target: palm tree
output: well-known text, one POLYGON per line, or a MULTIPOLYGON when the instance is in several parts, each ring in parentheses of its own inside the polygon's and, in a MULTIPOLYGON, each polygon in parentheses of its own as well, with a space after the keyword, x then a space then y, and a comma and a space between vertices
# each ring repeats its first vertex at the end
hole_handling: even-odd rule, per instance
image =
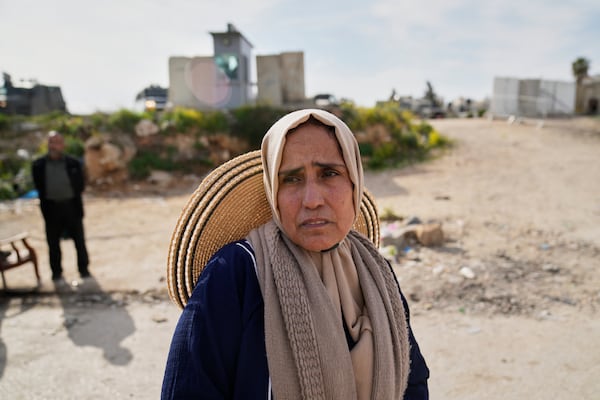
POLYGON ((576 79, 576 90, 575 113, 581 113, 584 111, 583 96, 583 91, 582 84, 584 79, 588 77, 588 73, 590 66, 590 61, 583 57, 578 57, 572 64, 572 70, 573 74, 576 79))

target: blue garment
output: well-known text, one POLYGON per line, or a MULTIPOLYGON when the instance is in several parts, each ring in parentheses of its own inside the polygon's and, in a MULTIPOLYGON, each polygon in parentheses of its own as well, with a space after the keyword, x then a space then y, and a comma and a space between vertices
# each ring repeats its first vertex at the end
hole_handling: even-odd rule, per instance
MULTIPOLYGON (((161 395, 161 399, 269 399, 270 383, 264 335, 264 305, 255 269, 253 248, 246 240, 227 244, 213 256, 200 275, 199 280, 176 326, 167 361, 161 395)), ((409 331, 411 369, 404 399, 416 400, 429 399, 427 382, 429 371, 408 323, 409 331)), ((403 301, 409 320, 408 307, 403 295, 403 301)))

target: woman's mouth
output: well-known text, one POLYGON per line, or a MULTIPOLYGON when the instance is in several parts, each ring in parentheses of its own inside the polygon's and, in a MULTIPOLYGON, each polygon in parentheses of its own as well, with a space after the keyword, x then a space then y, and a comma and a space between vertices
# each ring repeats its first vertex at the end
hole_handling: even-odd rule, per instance
POLYGON ((313 219, 308 219, 303 221, 300 225, 303 227, 311 228, 316 227, 321 227, 327 224, 329 222, 325 219, 318 218, 311 218, 313 219))

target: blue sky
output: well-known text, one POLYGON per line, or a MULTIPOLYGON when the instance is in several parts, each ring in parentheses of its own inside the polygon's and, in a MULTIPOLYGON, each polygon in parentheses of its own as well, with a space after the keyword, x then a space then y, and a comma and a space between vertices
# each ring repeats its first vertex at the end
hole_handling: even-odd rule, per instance
POLYGON ((481 99, 491 95, 494 77, 540 78, 549 80, 572 81, 571 63, 581 55, 591 61, 591 74, 600 74, 600 3, 596 0, 570 0, 559 2, 544 0, 452 0, 435 0, 416 2, 396 0, 293 1, 289 0, 107 0, 94 2, 82 0, 0 0, 0 70, 11 74, 14 80, 34 78, 43 84, 61 86, 69 110, 74 113, 87 113, 133 107, 136 93, 152 83, 168 86, 168 60, 170 56, 205 56, 214 54, 210 32, 224 32, 229 21, 253 44, 253 56, 290 51, 304 51, 306 94, 331 93, 340 98, 348 98, 363 106, 373 106, 377 100, 388 98, 393 88, 399 94, 421 97, 429 80, 438 94, 448 102, 460 96, 481 99))

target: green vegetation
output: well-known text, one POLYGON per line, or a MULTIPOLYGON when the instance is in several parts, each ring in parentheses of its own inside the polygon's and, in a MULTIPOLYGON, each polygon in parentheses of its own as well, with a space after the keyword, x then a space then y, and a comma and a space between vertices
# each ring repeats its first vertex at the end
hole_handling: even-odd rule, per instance
POLYGON ((10 127, 10 121, 9 117, 3 114, 0 114, 0 131, 5 131, 9 129, 10 127))
POLYGON ((139 153, 129 164, 129 170, 132 179, 141 179, 147 177, 152 169, 155 169, 167 171, 172 171, 176 169, 176 163, 172 160, 159 154, 147 151, 139 152, 139 153))
POLYGON ((249 145, 250 149, 259 149, 264 135, 272 124, 288 112, 285 110, 262 105, 257 106, 245 106, 232 111, 233 122, 231 126, 230 135, 246 140, 249 145))
POLYGON ((383 221, 399 221, 403 219, 403 217, 395 213, 392 209, 388 208, 384 208, 380 214, 380 220, 383 221))
POLYGON ((407 111, 402 111, 392 102, 373 108, 356 108, 350 104, 342 105, 343 115, 342 117, 351 129, 356 133, 363 158, 367 168, 377 169, 401 166, 424 160, 428 157, 432 150, 449 146, 450 142, 426 122, 417 120, 413 114, 407 111))
POLYGON ((31 177, 29 173, 31 163, 21 159, 16 155, 9 155, 7 156, 3 156, 0 160, 0 200, 12 199, 27 191, 32 187, 31 177))
MULTIPOLYGON (((243 147, 243 151, 258 149, 264 135, 270 126, 290 110, 261 105, 243 107, 228 111, 202 111, 180 108, 162 112, 136 112, 122 109, 112 114, 99 113, 78 116, 57 112, 34 117, 10 116, 0 115, 0 200, 14 198, 32 189, 30 167, 33 157, 44 154, 47 150, 43 133, 53 129, 65 135, 67 153, 83 158, 86 142, 89 138, 106 134, 111 136, 126 135, 136 144, 137 152, 128 165, 129 175, 132 180, 144 179, 154 170, 193 172, 214 167, 215 160, 211 156, 211 146, 226 150, 233 156, 239 149, 227 148, 234 145, 243 147), (155 124, 159 134, 151 138, 137 137, 136 126, 141 120, 148 120, 155 124), (175 136, 191 138, 186 150, 192 156, 183 157, 175 144, 175 136), (27 145, 30 156, 17 155, 17 149, 27 145)), ((338 111, 341 119, 345 121, 357 137, 366 168, 376 169, 396 167, 424 160, 431 155, 432 150, 446 147, 451 143, 428 124, 406 111, 401 111, 393 103, 371 108, 356 107, 351 103, 343 103, 338 111)))
POLYGON ((139 113, 124 109, 122 109, 113 114, 108 117, 108 128, 117 132, 133 134, 135 131, 135 127, 138 122, 142 119, 142 115, 139 113))
POLYGON ((199 132, 203 124, 203 113, 196 110, 180 108, 173 109, 175 110, 165 112, 160 118, 161 127, 164 127, 165 131, 171 133, 175 132, 194 134, 199 132))

